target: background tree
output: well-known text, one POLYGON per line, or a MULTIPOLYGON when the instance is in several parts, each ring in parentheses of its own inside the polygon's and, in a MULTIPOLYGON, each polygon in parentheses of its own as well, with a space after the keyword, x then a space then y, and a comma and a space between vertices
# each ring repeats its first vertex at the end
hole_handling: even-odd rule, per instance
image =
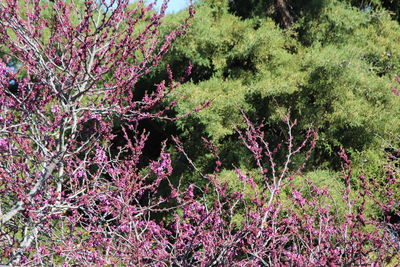
MULTIPOLYGON (((188 152, 199 168, 212 171, 209 158, 199 144, 200 140, 195 135, 207 136, 219 145, 222 158, 228 169, 234 166, 245 166, 250 169, 255 168, 248 160, 249 156, 237 140, 235 128, 243 126, 240 114, 241 108, 258 122, 264 121, 270 126, 267 130, 273 142, 285 137, 284 126, 281 122, 282 115, 290 109, 293 116, 300 118, 298 135, 311 126, 319 129, 320 139, 309 165, 309 172, 325 168, 329 173, 339 171, 340 165, 336 155, 340 146, 345 147, 355 161, 354 168, 363 168, 363 162, 372 162, 376 171, 387 162, 383 151, 388 141, 398 134, 399 97, 391 92, 399 67, 398 42, 399 24, 384 10, 372 9, 368 12, 343 1, 309 1, 300 9, 294 6, 298 16, 290 30, 282 30, 268 14, 249 17, 238 17, 227 1, 204 1, 198 8, 198 16, 193 21, 191 30, 173 46, 164 63, 171 65, 175 73, 183 73, 182 63, 190 59, 193 64, 191 79, 176 90, 170 97, 181 100, 175 109, 180 114, 185 114, 198 105, 210 100, 212 104, 209 108, 176 122, 176 130, 189 147, 188 152)), ((143 79, 149 84, 167 76, 161 67, 159 71, 143 79)), ((182 14, 170 16, 165 26, 167 30, 182 19, 182 14)))

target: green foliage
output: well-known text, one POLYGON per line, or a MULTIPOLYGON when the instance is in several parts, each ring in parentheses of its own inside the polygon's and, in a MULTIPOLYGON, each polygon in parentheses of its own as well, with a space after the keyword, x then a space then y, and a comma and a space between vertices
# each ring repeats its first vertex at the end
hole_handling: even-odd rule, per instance
MULTIPOLYGON (((195 115, 195 120, 189 119, 178 122, 178 126, 187 137, 196 129, 203 129, 202 135, 209 137, 224 147, 224 143, 233 139, 236 127, 240 127, 242 122, 239 110, 242 109, 256 121, 266 121, 271 128, 279 127, 283 112, 291 111, 293 117, 300 119, 299 132, 310 127, 318 128, 320 136, 318 147, 319 155, 315 162, 321 166, 325 162, 336 163, 337 147, 342 146, 354 153, 366 149, 381 150, 380 140, 375 137, 388 131, 399 132, 399 117, 393 114, 399 114, 399 100, 390 90, 394 86, 393 75, 397 73, 400 63, 399 50, 400 26, 384 11, 373 11, 367 12, 338 1, 332 0, 319 5, 318 13, 307 13, 306 10, 317 3, 311 3, 303 8, 303 16, 298 21, 293 31, 283 31, 269 18, 243 19, 230 14, 222 2, 208 1, 199 6, 197 15, 188 34, 175 45, 167 60, 178 73, 183 71, 182 63, 192 60, 194 66, 191 81, 186 83, 174 92, 173 97, 180 100, 176 110, 180 116, 207 101, 212 101, 212 106, 195 115), (215 9, 219 10, 219 16, 213 16, 215 9)), ((270 130, 271 138, 276 140, 284 136, 279 129, 270 130)), ((178 21, 181 15, 170 16, 171 22, 178 21)), ((235 157, 243 158, 246 154, 241 154, 235 157)))
MULTIPOLYGON (((256 194, 258 194, 263 190, 258 186, 262 184, 261 178, 258 172, 258 170, 254 169, 256 170, 249 171, 247 172, 247 176, 252 177, 255 179, 255 184, 256 184, 255 188, 252 188, 249 184, 245 182, 240 180, 237 173, 233 170, 224 170, 219 173, 217 180, 222 183, 227 183, 228 187, 228 189, 231 193, 236 192, 241 192, 243 193, 245 198, 247 199, 252 198, 256 196, 256 194)), ((243 169, 242 172, 244 171, 243 169)))
POLYGON ((238 109, 250 110, 251 108, 246 101, 247 97, 261 89, 282 92, 282 87, 289 92, 293 91, 296 82, 282 78, 293 72, 297 66, 292 62, 294 58, 288 49, 296 49, 296 42, 290 39, 288 35, 282 32, 271 20, 267 20, 257 29, 253 28, 254 22, 250 20, 243 21, 236 17, 227 13, 216 21, 211 16, 213 8, 205 6, 200 9, 189 33, 174 46, 171 58, 171 66, 176 66, 178 59, 186 58, 191 60, 194 65, 194 70, 191 83, 187 83, 177 89, 174 95, 178 99, 183 99, 177 109, 180 114, 184 114, 208 100, 212 101, 212 106, 197 115, 206 128, 206 134, 216 141, 234 132, 234 128, 241 124, 242 120, 238 109), (282 68, 282 66, 290 66, 289 70, 282 68))
MULTIPOLYGON (((199 122, 203 124, 205 128, 205 132, 214 140, 218 140, 224 137, 224 136, 233 134, 235 128, 242 120, 239 110, 239 108, 245 106, 245 92, 246 88, 242 85, 240 81, 233 80, 229 80, 222 82, 218 79, 212 78, 213 79, 195 84, 190 84, 175 92, 174 96, 183 100, 176 110, 182 114, 188 113, 196 107, 200 106, 207 101, 211 101, 212 105, 208 108, 204 109, 193 115, 194 117, 199 119, 199 122)), ((182 120, 176 123, 184 130, 185 127, 186 120, 182 120)))
POLYGON ((307 45, 310 45, 317 42, 324 44, 332 43, 339 44, 347 42, 355 33, 356 29, 368 22, 368 14, 360 11, 357 9, 347 5, 334 1, 330 1, 320 12, 316 18, 304 17, 298 21, 297 26, 301 34, 301 41, 307 45))
POLYGON ((399 22, 400 16, 400 2, 396 0, 350 0, 349 2, 356 7, 358 7, 362 10, 366 11, 367 12, 371 11, 373 9, 379 10, 383 8, 390 12, 393 18, 398 20, 399 22))
POLYGON ((376 76, 369 69, 369 65, 360 59, 360 50, 352 46, 347 46, 340 49, 332 46, 313 49, 305 56, 302 67, 307 71, 305 82, 297 94, 296 109, 309 125, 313 124, 323 129, 328 138, 333 142, 343 145, 353 146, 360 149, 371 140, 372 136, 377 133, 381 134, 395 125, 398 119, 393 114, 399 112, 398 105, 398 99, 390 92, 390 88, 393 84, 390 79, 376 76), (357 137, 352 135, 357 133, 353 129, 359 129, 357 137), (350 140, 343 140, 343 138, 350 138, 350 140))
MULTIPOLYGON (((314 186, 321 190, 325 190, 329 193, 330 197, 328 197, 323 195, 318 198, 321 207, 328 205, 332 207, 332 211, 338 215, 343 216, 346 212, 346 204, 343 198, 343 193, 344 185, 341 173, 337 173, 329 170, 318 169, 304 174, 295 176, 293 181, 285 187, 283 193, 281 197, 281 201, 287 205, 294 206, 294 203, 289 199, 292 195, 293 189, 294 188, 300 192, 305 199, 311 200, 311 196, 314 195, 313 190, 314 186)), ((352 193, 353 197, 356 194, 352 193)))
MULTIPOLYGON (((204 173, 212 173, 214 159, 201 144, 201 136, 211 139, 218 147, 223 164, 222 179, 235 189, 241 186, 232 170, 236 165, 249 170, 255 169, 253 158, 239 140, 235 130, 244 126, 240 111, 244 111, 254 123, 265 123, 266 138, 273 148, 288 137, 282 117, 290 111, 292 119, 298 119, 298 124, 294 130, 295 142, 300 142, 305 130, 311 127, 317 129, 319 136, 316 147, 306 168, 304 177, 312 181, 318 186, 329 187, 338 212, 343 212, 344 203, 340 202, 341 189, 345 186, 338 173, 342 169, 337 153, 342 146, 353 159, 354 177, 351 178, 354 196, 361 189, 358 176, 362 173, 372 179, 376 179, 379 188, 384 189, 386 156, 382 152, 386 144, 381 137, 386 138, 389 132, 394 136, 400 136, 400 98, 394 95, 391 90, 396 84, 394 76, 400 73, 400 25, 384 7, 384 1, 371 2, 371 8, 363 8, 364 3, 334 0, 316 1, 292 1, 293 12, 296 17, 296 22, 291 29, 283 30, 276 24, 273 1, 256 0, 244 1, 203 0, 197 7, 197 13, 187 34, 175 43, 165 62, 156 74, 142 81, 144 88, 166 77, 165 66, 170 65, 176 77, 182 75, 190 60, 193 64, 193 70, 189 80, 184 83, 170 94, 170 100, 179 100, 175 112, 179 115, 185 115, 210 100, 211 106, 175 123, 176 132, 184 142, 190 157, 198 169, 204 173)), ((189 183, 203 180, 198 173, 177 168, 176 175, 189 183)), ((184 18, 183 12, 166 17, 165 33, 169 31, 184 18)), ((367 203, 368 213, 378 216, 379 212, 372 203, 367 203)), ((304 163, 304 158, 300 155, 294 159, 298 165, 304 163)), ((182 167, 182 160, 177 156, 174 160, 182 167)), ((302 183, 306 181, 301 176, 298 181, 302 183)), ((235 220, 240 223, 240 213, 235 220)), ((281 160, 278 153, 277 162, 281 160)), ((304 193, 309 189, 305 186, 304 193)))
POLYGON ((325 45, 346 46, 350 45, 355 48, 361 51, 364 61, 372 65, 370 69, 380 76, 387 74, 398 73, 399 59, 399 37, 400 31, 399 24, 391 19, 390 15, 386 11, 369 12, 361 11, 353 7, 342 4, 331 0, 331 4, 326 6, 317 18, 311 20, 306 17, 298 22, 297 28, 300 33, 300 39, 305 45, 318 44, 325 45))

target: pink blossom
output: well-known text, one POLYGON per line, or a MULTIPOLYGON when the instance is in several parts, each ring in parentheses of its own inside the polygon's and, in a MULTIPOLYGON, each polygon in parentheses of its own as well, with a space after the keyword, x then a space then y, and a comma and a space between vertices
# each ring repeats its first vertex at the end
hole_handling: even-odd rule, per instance
POLYGON ((57 105, 52 105, 51 108, 51 112, 57 115, 58 114, 59 114, 61 110, 59 106, 57 105))

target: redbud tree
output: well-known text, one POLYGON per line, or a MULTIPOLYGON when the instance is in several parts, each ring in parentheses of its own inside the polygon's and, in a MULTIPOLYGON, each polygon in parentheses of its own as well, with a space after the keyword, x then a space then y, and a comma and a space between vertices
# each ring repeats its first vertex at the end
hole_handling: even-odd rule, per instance
MULTIPOLYGON (((387 229, 399 229, 384 220, 373 219, 365 216, 365 202, 375 198, 374 185, 369 178, 361 176, 362 193, 354 196, 351 181, 351 162, 342 151, 344 188, 342 194, 347 211, 337 215, 329 204, 330 194, 327 188, 318 188, 310 181, 299 189, 292 182, 299 177, 303 167, 293 163, 293 156, 310 157, 317 135, 310 129, 301 142, 291 134, 296 123, 285 117, 288 139, 277 147, 271 147, 264 135, 263 126, 256 126, 244 116, 245 129, 238 129, 238 135, 254 159, 255 172, 234 168, 238 179, 254 193, 233 192, 219 179, 221 166, 217 147, 205 139, 204 144, 216 158, 214 173, 201 175, 207 187, 192 184, 185 188, 172 182, 172 160, 164 142, 158 159, 143 166, 141 159, 148 134, 138 130, 137 125, 144 119, 172 119, 165 114, 176 102, 166 102, 166 96, 177 84, 169 71, 169 81, 156 84, 155 89, 137 100, 135 86, 138 80, 158 65, 177 37, 185 32, 194 13, 191 5, 186 22, 163 37, 159 30, 167 5, 165 0, 159 13, 142 1, 131 6, 127 0, 87 1, 26 1, 0 0, 0 38, 3 56, 0 63, 0 262, 7 265, 67 265, 200 266, 255 266, 288 265, 294 266, 383 264, 392 261, 399 249, 398 242, 387 229), (116 124, 122 127, 124 143, 117 147, 113 146, 116 124), (162 186, 169 188, 168 197, 157 194, 162 186), (278 153, 285 154, 283 163, 278 164, 275 158, 278 153), (238 224, 233 221, 234 214, 241 214, 242 218, 238 224), (170 219, 159 219, 159 213, 168 214, 170 219)), ((393 186, 398 182, 395 168, 388 170, 387 202, 376 202, 384 210, 390 210, 395 204, 393 186)), ((187 155, 183 143, 177 138, 173 138, 177 152, 185 156, 189 168, 198 169, 187 155)))
MULTIPOLYGON (((135 101, 135 83, 159 63, 175 39, 184 32, 188 24, 188 20, 165 36, 160 35, 160 26, 168 4, 165 0, 159 12, 152 12, 152 6, 140 1, 131 6, 128 0, 86 1, 12 1, 0 1, 0 41, 5 55, 0 63, 0 153, 0 191, 1 199, 0 222, 0 255, 3 262, 13 264, 38 264, 58 259, 80 259, 84 262, 110 262, 119 258, 128 262, 139 253, 130 244, 130 237, 124 237, 125 233, 135 219, 145 215, 157 203, 149 203, 145 210, 138 202, 145 192, 153 190, 171 171, 168 154, 163 153, 159 162, 151 163, 150 168, 157 177, 154 181, 147 182, 149 174, 139 174, 136 168, 147 134, 136 134, 133 140, 127 138, 127 130, 133 130, 136 123, 145 118, 165 118, 163 109, 154 112, 154 107, 167 95, 170 89, 165 82, 156 85, 155 91, 135 101), (111 156, 110 148, 113 138, 113 123, 117 120, 124 123, 127 144, 111 156), (11 90, 10 84, 19 87, 15 90, 11 90), (16 64, 10 69, 13 60, 16 64)), ((149 249, 143 241, 139 239, 137 249, 149 249)), ((194 14, 190 7, 188 19, 194 14)), ((141 224, 142 231, 148 226, 141 224)))

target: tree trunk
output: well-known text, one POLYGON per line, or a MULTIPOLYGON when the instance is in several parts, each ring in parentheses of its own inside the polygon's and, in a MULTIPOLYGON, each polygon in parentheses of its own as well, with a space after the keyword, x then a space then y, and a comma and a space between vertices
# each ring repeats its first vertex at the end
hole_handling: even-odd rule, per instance
POLYGON ((291 10, 292 8, 290 4, 290 0, 276 0, 276 2, 275 7, 278 21, 281 25, 284 28, 288 28, 292 25, 294 21, 294 17, 291 10))

